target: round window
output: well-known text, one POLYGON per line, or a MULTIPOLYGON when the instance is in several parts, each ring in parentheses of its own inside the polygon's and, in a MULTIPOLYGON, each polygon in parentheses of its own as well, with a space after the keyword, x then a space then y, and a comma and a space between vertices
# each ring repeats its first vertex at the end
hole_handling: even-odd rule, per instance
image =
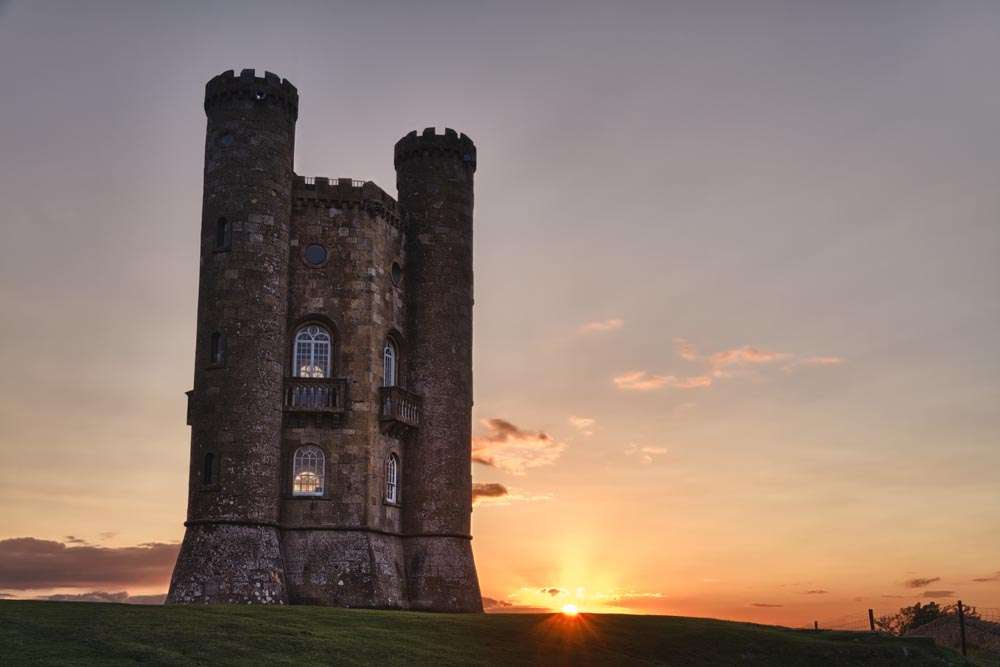
POLYGON ((327 251, 324 246, 317 244, 310 244, 305 248, 304 257, 307 263, 312 266, 320 266, 326 262, 327 258, 327 251))
POLYGON ((402 269, 398 262, 393 262, 391 269, 391 279, 394 285, 399 286, 401 282, 403 275, 402 269))

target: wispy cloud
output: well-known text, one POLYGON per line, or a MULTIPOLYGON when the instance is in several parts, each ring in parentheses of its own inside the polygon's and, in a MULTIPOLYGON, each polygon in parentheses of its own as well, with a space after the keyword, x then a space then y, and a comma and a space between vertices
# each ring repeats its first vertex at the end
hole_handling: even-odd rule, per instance
POLYGON ((693 362, 699 360, 700 357, 697 349, 695 345, 683 338, 674 338, 674 348, 677 356, 685 360, 693 362))
POLYGON ((623 328, 624 324, 624 320, 617 318, 611 318, 605 320, 588 322, 580 326, 578 330, 579 334, 588 334, 613 331, 623 328))
POLYGON ((710 356, 708 360, 709 365, 714 368, 724 368, 730 366, 767 364, 790 358, 791 354, 763 350, 752 346, 744 346, 715 353, 710 356))
POLYGON ((647 465, 653 463, 656 457, 667 453, 667 449, 663 447, 653 446, 641 446, 635 443, 629 443, 624 450, 625 455, 629 457, 635 457, 642 463, 647 465))
POLYGON ((125 604, 150 605, 162 605, 166 597, 166 593, 151 595, 141 595, 133 596, 124 591, 119 592, 93 591, 79 594, 56 594, 39 597, 35 599, 54 601, 85 602, 105 602, 125 604))
POLYGON ((1000 571, 999 571, 990 576, 977 578, 972 579, 973 582, 981 583, 988 582, 1000 581, 1000 571))
POLYGON ((646 371, 632 371, 612 378, 613 383, 620 389, 634 391, 648 391, 660 389, 667 387, 682 389, 691 389, 711 386, 712 378, 708 376, 678 377, 671 375, 660 375, 652 374, 646 371))
POLYGON ((579 432, 583 435, 588 436, 593 435, 593 428, 597 421, 593 418, 583 417, 572 415, 568 417, 569 423, 579 432))
POLYGON ((955 591, 949 590, 929 590, 923 592, 922 597, 927 598, 933 598, 954 597, 955 591))
POLYGON ((612 381, 619 389, 633 391, 653 391, 667 388, 690 389, 710 387, 715 380, 721 380, 752 372, 752 368, 784 362, 783 370, 789 372, 798 366, 833 366, 844 362, 843 358, 831 356, 808 356, 800 357, 792 353, 772 351, 749 345, 732 348, 706 355, 701 354, 694 344, 683 338, 675 338, 673 342, 675 354, 687 362, 703 362, 705 370, 702 374, 682 377, 670 374, 660 374, 645 370, 634 370, 613 377, 612 381))
POLYGON ((482 424, 489 432, 485 435, 472 438, 472 461, 519 475, 524 474, 526 469, 553 464, 568 446, 541 431, 530 431, 524 430, 505 420, 496 418, 482 420, 482 424))
POLYGON ((129 547, 112 548, 89 545, 78 546, 50 540, 22 537, 0 540, 0 589, 23 590, 61 588, 94 588, 103 587, 126 588, 167 583, 177 555, 179 544, 147 543, 129 547))
POLYGON ((922 588, 934 582, 940 581, 940 577, 935 577, 919 578, 920 577, 907 580, 903 582, 903 585, 909 588, 922 588))
POLYGON ((780 608, 784 605, 778 604, 762 603, 758 602, 750 603, 750 606, 761 608, 780 608))
POLYGON ((472 501, 475 506, 480 500, 488 498, 501 498, 509 494, 509 490, 505 485, 498 483, 473 483, 472 490, 472 501))
POLYGON ((834 356, 809 356, 796 359, 784 366, 782 370, 789 372, 799 367, 812 367, 833 366, 843 364, 845 360, 843 358, 834 356))
POLYGON ((808 595, 821 595, 828 594, 828 590, 818 589, 814 589, 812 590, 808 590, 803 592, 803 594, 808 595))

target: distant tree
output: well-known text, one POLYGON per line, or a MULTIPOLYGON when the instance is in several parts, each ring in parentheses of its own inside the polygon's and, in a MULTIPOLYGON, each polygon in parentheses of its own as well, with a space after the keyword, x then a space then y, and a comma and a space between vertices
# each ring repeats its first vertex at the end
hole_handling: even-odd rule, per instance
MULTIPOLYGON (((909 631, 931 622, 943 616, 954 615, 957 609, 957 605, 941 605, 933 601, 926 604, 917 603, 911 606, 901 608, 898 613, 889 615, 880 616, 875 622, 878 629, 882 631, 897 635, 903 635, 909 631)), ((965 618, 978 618, 979 615, 974 607, 964 607, 965 618)))

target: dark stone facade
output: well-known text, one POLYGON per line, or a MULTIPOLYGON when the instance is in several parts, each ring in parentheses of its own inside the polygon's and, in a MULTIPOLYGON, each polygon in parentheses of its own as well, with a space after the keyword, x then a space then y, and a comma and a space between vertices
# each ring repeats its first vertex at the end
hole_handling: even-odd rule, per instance
POLYGON ((230 70, 206 84, 207 131, 195 376, 187 413, 192 432, 187 530, 171 582, 168 602, 309 604, 446 611, 482 611, 471 547, 472 219, 475 148, 471 140, 450 130, 408 134, 394 148, 399 203, 371 182, 299 177, 292 172, 298 93, 289 81, 245 69, 238 77, 230 70), (316 323, 332 333, 332 377, 305 381, 325 392, 322 407, 305 409, 290 397, 303 381, 292 377, 294 336, 301 326, 316 323), (322 495, 293 494, 293 457, 304 446, 318 447, 325 461, 322 495), (383 388, 383 348, 387 339, 399 350, 396 389, 383 388), (391 455, 399 464, 400 497, 387 500, 386 462, 391 455), (311 262, 305 248, 322 245, 327 257, 311 262))

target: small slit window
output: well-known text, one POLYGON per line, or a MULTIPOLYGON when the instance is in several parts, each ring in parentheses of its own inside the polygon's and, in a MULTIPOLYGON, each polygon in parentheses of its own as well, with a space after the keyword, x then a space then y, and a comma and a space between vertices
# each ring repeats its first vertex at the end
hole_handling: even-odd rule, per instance
POLYGON ((386 340, 383 351, 383 386, 388 387, 396 386, 397 382, 397 371, 398 353, 395 345, 391 339, 386 340))
POLYGON ((316 324, 303 327, 296 333, 293 363, 293 376, 298 377, 326 378, 331 376, 331 337, 329 331, 316 324))
POLYGON ((215 242, 215 249, 219 251, 225 251, 230 249, 231 245, 231 225, 225 217, 220 217, 217 221, 216 225, 215 242))
POLYGON ((386 501, 390 503, 399 503, 399 458, 394 454, 390 454, 386 461, 386 501))
POLYGON ((203 463, 202 478, 202 483, 205 485, 212 485, 215 481, 214 476, 215 462, 215 454, 211 452, 205 454, 203 463))
POLYGON ((225 338, 223 334, 219 332, 216 332, 211 335, 210 348, 210 363, 213 365, 222 365, 225 360, 225 338))
POLYGON ((293 460, 293 496, 322 496, 324 491, 325 455, 319 447, 313 446, 306 446, 296 450, 293 460))

